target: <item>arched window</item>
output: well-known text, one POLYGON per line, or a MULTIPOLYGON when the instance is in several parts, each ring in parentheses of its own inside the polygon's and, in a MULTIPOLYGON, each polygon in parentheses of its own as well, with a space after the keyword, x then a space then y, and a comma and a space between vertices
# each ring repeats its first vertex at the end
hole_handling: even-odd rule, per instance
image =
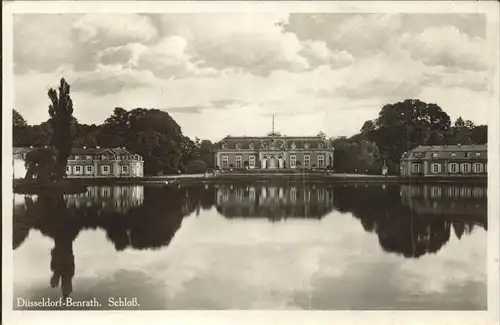
POLYGON ((293 142, 292 141, 291 148, 292 149, 296 149, 296 144, 293 142))
POLYGON ((237 149, 241 149, 241 144, 240 143, 236 143, 235 148, 237 149))
POLYGON ((255 146, 254 143, 250 143, 249 148, 253 150, 254 148, 255 150, 255 146))
POLYGON ((470 173, 471 171, 471 164, 469 163, 462 163, 461 166, 461 172, 464 173, 470 173))
POLYGON ((483 164, 481 163, 474 163, 473 166, 474 173, 482 173, 483 171, 483 164))
POLYGON ((432 173, 440 173, 441 171, 441 164, 435 163, 434 162, 431 166, 432 173))
POLYGON ((451 173, 455 173, 459 172, 458 168, 458 164, 456 163, 452 163, 450 164, 449 165, 449 172, 451 173))

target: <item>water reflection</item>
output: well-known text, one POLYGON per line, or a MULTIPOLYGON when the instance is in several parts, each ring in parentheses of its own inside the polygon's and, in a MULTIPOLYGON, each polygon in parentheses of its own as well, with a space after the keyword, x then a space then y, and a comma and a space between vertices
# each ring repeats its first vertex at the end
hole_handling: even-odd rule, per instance
POLYGON ((349 212, 359 219, 367 232, 375 232, 378 236, 380 245, 385 251, 401 254, 406 257, 416 258, 429 253, 436 253, 449 241, 451 227, 459 240, 464 233, 470 234, 477 225, 487 230, 486 197, 486 188, 462 186, 403 185, 399 187, 387 187, 382 189, 375 187, 358 187, 350 186, 337 188, 335 194, 335 206, 342 212, 349 212))
POLYGON ((82 230, 99 228, 104 230, 108 239, 118 252, 127 248, 140 249, 154 249, 168 245, 181 225, 183 217, 199 209, 200 205, 206 206, 207 196, 212 198, 214 193, 201 195, 199 190, 194 190, 166 188, 145 188, 141 186, 125 187, 116 186, 114 187, 93 187, 85 194, 64 196, 60 195, 43 194, 36 197, 24 196, 24 205, 18 203, 14 205, 13 243, 14 249, 18 248, 27 238, 31 229, 37 229, 44 235, 53 239, 55 245, 51 251, 51 260, 50 267, 53 273, 49 283, 53 287, 61 287, 62 296, 67 297, 72 291, 72 281, 75 271, 75 259, 73 253, 73 242, 82 230))
POLYGON ((216 200, 217 210, 224 216, 228 218, 247 217, 262 217, 267 218, 273 221, 288 218, 304 218, 321 219, 334 208, 334 189, 323 185, 305 184, 284 186, 286 185, 227 185, 225 184, 216 186, 216 200))
MULTIPOLYGON (((72 245, 82 230, 101 229, 116 251, 133 250, 152 250, 167 247, 181 227, 184 218, 189 215, 204 216, 203 210, 214 209, 226 219, 238 219, 243 225, 259 218, 266 218, 272 221, 292 219, 300 221, 310 219, 307 224, 314 227, 315 221, 321 228, 320 220, 339 212, 347 214, 360 221, 360 232, 376 234, 381 249, 391 255, 414 259, 440 251, 450 240, 452 233, 459 239, 471 234, 477 228, 487 229, 486 187, 413 185, 391 186, 332 186, 317 184, 302 183, 282 185, 256 184, 224 184, 183 187, 139 186, 91 187, 86 194, 64 196, 47 193, 39 196, 15 196, 14 209, 13 245, 15 250, 29 240, 30 231, 34 229, 53 240, 50 264, 51 275, 47 282, 52 288, 60 287, 62 297, 69 296, 73 292, 72 282, 75 275, 75 258, 72 245)), ((341 232, 342 228, 332 228, 331 237, 341 232)), ((349 241, 345 249, 349 249, 349 241)))

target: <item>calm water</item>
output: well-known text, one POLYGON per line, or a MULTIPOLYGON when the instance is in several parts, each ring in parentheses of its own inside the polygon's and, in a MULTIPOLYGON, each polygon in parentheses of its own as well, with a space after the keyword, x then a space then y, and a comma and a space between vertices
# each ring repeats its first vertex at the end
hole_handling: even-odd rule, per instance
POLYGON ((487 222, 486 188, 457 186, 329 186, 316 184, 279 185, 257 184, 223 184, 184 187, 134 186, 90 188, 87 194, 75 196, 15 196, 14 223, 14 297, 36 300, 44 297, 54 299, 66 296, 79 300, 96 298, 108 310, 108 297, 136 297, 141 306, 123 308, 158 309, 421 309, 485 309, 487 304, 486 273, 487 222))

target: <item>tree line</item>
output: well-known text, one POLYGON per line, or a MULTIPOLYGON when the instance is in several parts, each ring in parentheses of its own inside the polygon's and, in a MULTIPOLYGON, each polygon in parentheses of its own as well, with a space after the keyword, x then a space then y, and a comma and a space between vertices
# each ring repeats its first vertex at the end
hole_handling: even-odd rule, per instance
POLYGON ((471 120, 464 120, 459 116, 452 125, 450 116, 440 107, 436 104, 429 104, 417 99, 408 99, 403 101, 383 106, 376 119, 364 122, 359 133, 351 137, 338 137, 330 139, 332 145, 335 149, 335 170, 339 172, 366 172, 379 174, 384 163, 388 166, 390 172, 398 174, 399 160, 403 153, 420 145, 426 145, 487 144, 487 125, 475 125, 471 120))
MULTIPOLYGON (((13 147, 55 148, 55 155, 51 156, 50 151, 41 149, 33 152, 27 159, 27 165, 32 166, 31 174, 50 174, 47 168, 37 171, 34 166, 48 166, 47 161, 53 161, 57 178, 63 178, 71 147, 105 148, 124 147, 144 157, 144 174, 155 175, 181 173, 200 173, 215 167, 213 154, 220 144, 196 138, 193 140, 183 134, 181 128, 173 118, 166 112, 156 109, 136 108, 129 111, 119 107, 100 125, 81 124, 73 115, 73 104, 70 97, 70 86, 61 78, 58 94, 54 89, 49 89, 48 96, 50 100, 48 120, 37 125, 29 125, 20 113, 13 109, 13 147)), ((485 144, 487 140, 487 125, 477 125, 460 117, 452 125, 450 117, 442 108, 435 104, 428 104, 417 99, 408 99, 403 101, 383 106, 376 119, 364 122, 359 133, 349 137, 336 137, 329 140, 335 149, 334 170, 338 172, 379 173, 385 163, 391 172, 398 172, 399 159, 404 152, 420 145, 467 144, 485 144)))

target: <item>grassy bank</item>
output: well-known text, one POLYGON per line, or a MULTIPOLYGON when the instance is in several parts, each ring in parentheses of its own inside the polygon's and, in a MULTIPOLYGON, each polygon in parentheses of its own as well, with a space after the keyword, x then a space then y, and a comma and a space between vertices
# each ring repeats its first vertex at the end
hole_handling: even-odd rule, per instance
POLYGON ((317 183, 344 184, 354 183, 355 184, 394 184, 449 183, 487 184, 487 177, 410 177, 369 175, 349 174, 300 173, 288 173, 284 174, 272 173, 243 173, 227 172, 214 176, 211 174, 206 178, 202 175, 196 175, 154 176, 135 178, 72 178, 63 180, 56 183, 41 184, 34 181, 14 180, 14 189, 15 193, 36 193, 47 190, 66 193, 77 193, 84 192, 86 186, 112 185, 137 185, 156 184, 165 186, 190 185, 213 183, 247 183, 251 182, 282 183, 312 182, 317 183))

